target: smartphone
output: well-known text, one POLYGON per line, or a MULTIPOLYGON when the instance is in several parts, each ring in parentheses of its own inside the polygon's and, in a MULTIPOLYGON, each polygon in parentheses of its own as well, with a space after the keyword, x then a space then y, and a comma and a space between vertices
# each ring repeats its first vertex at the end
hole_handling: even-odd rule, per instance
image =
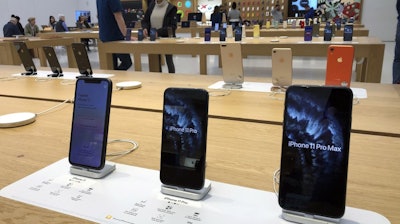
POLYGON ((352 74, 352 69, 354 57, 354 47, 350 45, 329 45, 327 53, 327 63, 326 72, 325 85, 342 86, 350 87, 351 80, 352 74))
POLYGON ((222 74, 224 83, 224 88, 234 89, 238 89, 242 87, 244 80, 243 62, 241 50, 241 43, 227 43, 225 44, 221 44, 220 46, 222 70, 222 74))
POLYGON ((112 84, 111 80, 104 78, 78 78, 76 83, 71 133, 69 156, 69 161, 71 165, 99 170, 103 168, 105 164, 106 150, 108 134, 109 119, 112 88, 112 84))
POLYGON ((144 37, 143 29, 141 28, 139 29, 138 30, 138 41, 143 41, 144 37))
POLYGON ((226 28, 222 28, 219 32, 220 32, 219 40, 223 42, 226 41, 226 28))
POLYGON ((22 63, 26 72, 25 73, 21 73, 21 75, 35 75, 37 74, 37 70, 32 58, 32 56, 27 47, 26 43, 22 42, 14 42, 14 45, 16 49, 22 63))
POLYGON ((346 192, 347 180, 351 123, 353 98, 352 89, 345 87, 303 86, 292 85, 288 88, 285 95, 285 102, 281 158, 279 190, 279 204, 284 211, 300 214, 336 218, 342 217, 345 211, 346 192))
POLYGON ((150 28, 150 35, 149 33, 150 37, 150 41, 155 41, 157 36, 157 30, 154 28, 150 28))
POLYGON ((353 25, 347 24, 344 27, 343 40, 346 41, 352 41, 353 35, 353 25))
POLYGON ((48 75, 50 77, 61 77, 63 76, 62 72, 63 72, 56 54, 53 47, 49 46, 44 46, 43 49, 44 52, 50 67, 53 73, 48 75))
POLYGON ((304 41, 312 41, 313 27, 314 26, 305 26, 304 37, 304 41))
POLYGON ((219 23, 215 23, 214 30, 215 31, 219 31, 220 27, 219 29, 219 23))
POLYGON ((242 39, 242 27, 238 26, 236 26, 235 29, 235 37, 234 35, 235 41, 241 41, 242 39))
POLYGON ((211 39, 211 29, 212 28, 209 27, 205 28, 205 30, 204 41, 209 42, 211 39))
POLYGON ((291 85, 292 83, 292 72, 293 74, 292 67, 292 52, 291 48, 273 48, 272 51, 272 84, 275 86, 283 87, 287 87, 291 85))
POLYGON ((327 24, 325 28, 324 29, 324 41, 331 41, 332 39, 332 26, 331 26, 327 24))
POLYGON ((88 76, 88 77, 92 76, 93 72, 91 66, 86 49, 84 44, 82 43, 72 43, 72 47, 74 55, 78 68, 79 72, 84 76, 88 76))
POLYGON ((125 40, 130 41, 131 40, 131 36, 132 32, 131 34, 132 29, 131 28, 127 28, 125 39, 125 40))
POLYGON ((340 30, 341 28, 342 19, 341 18, 337 18, 336 21, 335 20, 337 30, 340 30))
POLYGON ((207 91, 202 89, 178 88, 167 88, 164 93, 162 133, 161 152, 160 180, 163 184, 183 188, 196 189, 200 189, 204 186, 205 178, 206 152, 208 117, 208 112, 209 96, 207 91))

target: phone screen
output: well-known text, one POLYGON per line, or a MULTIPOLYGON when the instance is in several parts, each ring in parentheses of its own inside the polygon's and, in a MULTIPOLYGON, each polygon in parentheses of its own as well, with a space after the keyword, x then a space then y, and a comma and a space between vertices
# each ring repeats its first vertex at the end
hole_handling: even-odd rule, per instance
POLYGON ((206 29, 205 27, 205 32, 204 41, 210 41, 211 39, 211 28, 207 27, 206 29))
POLYGON ((131 35, 132 29, 131 28, 127 28, 126 33, 126 35, 125 40, 130 41, 131 39, 131 35))
POLYGON ((222 28, 220 31, 220 41, 226 41, 226 28, 222 28))
POLYGON ((343 87, 301 86, 290 86, 286 93, 284 117, 280 175, 279 194, 279 204, 284 209, 314 215, 336 218, 340 218, 344 214, 346 193, 349 148, 351 124, 352 102, 353 97, 352 92, 349 88, 343 87))
POLYGON ((331 41, 332 37, 332 27, 330 26, 326 26, 324 30, 324 41, 331 41))
POLYGON ((155 41, 156 40, 157 30, 154 28, 150 28, 150 41, 155 41))
POLYGON ((312 41, 312 37, 313 27, 311 26, 305 26, 304 39, 304 41, 312 41))
POLYGON ((344 41, 352 41, 353 33, 353 25, 345 25, 344 28, 344 41))
POLYGON ((206 146, 207 134, 208 112, 208 92, 202 89, 168 88, 164 93, 163 119, 161 153, 161 160, 160 179, 163 184, 193 189, 200 189, 204 186, 205 172, 206 146))
POLYGON ((143 41, 144 37, 143 29, 139 28, 141 29, 138 29, 138 41, 143 41))
POLYGON ((70 144, 69 159, 70 163, 73 165, 95 169, 100 169, 104 168, 107 141, 112 85, 111 80, 98 78, 79 78, 76 83, 75 96, 71 134, 70 144))
POLYGON ((236 27, 235 28, 235 41, 241 41, 242 39, 242 27, 238 26, 236 27))

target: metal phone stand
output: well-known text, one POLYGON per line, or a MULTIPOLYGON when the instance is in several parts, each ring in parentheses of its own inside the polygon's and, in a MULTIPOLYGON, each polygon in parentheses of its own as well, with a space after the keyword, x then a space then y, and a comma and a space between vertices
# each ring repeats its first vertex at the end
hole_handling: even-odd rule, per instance
POLYGON ((92 169, 83 167, 73 166, 73 164, 70 168, 70 173, 73 174, 90 178, 99 179, 104 177, 108 175, 113 172, 116 168, 116 167, 115 163, 107 162, 106 162, 104 167, 100 170, 92 169))
POLYGON ((302 224, 336 224, 340 222, 340 219, 338 219, 327 217, 312 215, 284 210, 282 212, 282 218, 288 221, 289 221, 302 224))
POLYGON ((225 83, 224 85, 223 83, 223 88, 226 89, 240 89, 242 88, 242 84, 240 83, 225 83))
POLYGON ((198 190, 193 189, 176 187, 177 186, 166 185, 162 184, 161 188, 161 192, 164 194, 183 198, 194 200, 200 200, 204 198, 207 195, 211 188, 211 183, 209 180, 205 179, 205 181, 204 185, 202 189, 198 190))

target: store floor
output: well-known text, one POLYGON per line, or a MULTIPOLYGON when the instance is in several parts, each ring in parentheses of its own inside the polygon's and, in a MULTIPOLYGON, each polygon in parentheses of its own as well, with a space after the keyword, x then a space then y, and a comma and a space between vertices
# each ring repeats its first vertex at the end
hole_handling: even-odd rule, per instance
MULTIPOLYGON (((293 78, 298 79, 315 79, 323 80, 325 76, 326 59, 315 57, 293 57, 293 78)), ((254 76, 270 78, 271 76, 271 57, 263 56, 249 56, 243 60, 244 70, 245 76, 254 76)), ((199 74, 199 57, 193 57, 190 55, 174 55, 174 61, 176 69, 176 73, 193 74, 199 74)), ((392 65, 394 54, 394 42, 385 42, 385 52, 382 73, 381 83, 392 83, 392 65)), ((207 57, 208 73, 210 75, 222 75, 222 69, 218 67, 218 60, 217 56, 211 55, 207 57)), ((96 46, 90 46, 91 50, 89 54, 90 61, 93 69, 98 69, 99 67, 98 52, 96 46)), ((65 49, 61 47, 57 47, 56 52, 62 67, 67 67, 67 59, 65 49)), ((147 56, 143 55, 142 58, 142 71, 149 71, 148 60, 147 56)), ((162 68, 163 72, 167 72, 168 70, 165 64, 162 68)), ((129 70, 134 71, 133 66, 129 70)), ((353 78, 355 77, 355 73, 353 71, 353 78)))

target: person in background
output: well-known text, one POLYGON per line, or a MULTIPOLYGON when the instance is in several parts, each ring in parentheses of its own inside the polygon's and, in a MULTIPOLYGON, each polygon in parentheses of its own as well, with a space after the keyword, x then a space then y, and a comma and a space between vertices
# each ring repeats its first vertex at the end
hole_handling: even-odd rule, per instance
POLYGON ((21 33, 17 25, 17 19, 15 17, 11 17, 9 22, 8 23, 4 25, 3 29, 3 33, 4 37, 12 37, 16 35, 23 35, 23 33, 21 33))
POLYGON ((235 2, 233 2, 231 8, 231 9, 228 13, 228 20, 230 24, 231 24, 233 29, 237 26, 240 25, 241 20, 240 11, 236 9, 237 7, 237 3, 235 2))
MULTIPOLYGON (((120 40, 124 40, 126 35, 127 31, 126 25, 122 14, 123 10, 120 0, 96 0, 97 10, 98 14, 99 36, 100 40, 104 42, 115 41, 120 40)), ((132 66, 132 62, 130 54, 113 54, 113 62, 114 70, 128 70, 132 66), (118 66, 118 59, 120 60, 120 64, 118 66)))
POLYGON ((395 40, 395 48, 393 64, 393 68, 392 72, 393 78, 392 83, 395 84, 400 84, 400 0, 397 0, 396 6, 398 15, 397 20, 397 24, 395 40))
MULTIPOLYGON (((157 29, 157 33, 158 37, 170 37, 170 35, 175 38, 175 33, 177 26, 177 7, 170 3, 166 0, 154 0, 149 6, 145 13, 144 19, 142 20, 142 24, 144 36, 148 36, 151 28, 157 29), (169 35, 169 29, 171 33, 169 35)), ((173 55, 165 55, 166 61, 168 68, 169 73, 175 73, 175 67, 173 61, 173 55)), ((159 66, 159 71, 161 71, 161 59, 159 66)), ((161 57, 161 55, 158 56, 161 57)))
POLYGON ((273 18, 274 21, 278 21, 280 24, 283 20, 283 17, 281 9, 281 6, 278 4, 276 4, 274 8, 271 12, 271 14, 273 18))
POLYGON ((68 28, 65 22, 65 16, 63 14, 59 14, 59 20, 56 24, 55 29, 56 32, 64 32, 68 31, 68 28))
POLYGON ((39 28, 36 24, 36 21, 35 17, 30 17, 28 20, 28 22, 25 27, 24 32, 25 36, 32 36, 32 37, 36 36, 39 32, 39 28))
POLYGON ((307 25, 311 24, 309 22, 311 18, 312 21, 315 15, 315 12, 314 8, 310 7, 308 4, 304 6, 305 10, 305 13, 304 17, 306 22, 306 26, 307 25))
POLYGON ((212 28, 215 29, 215 25, 217 22, 220 26, 221 28, 222 19, 222 15, 220 11, 220 7, 219 6, 215 6, 214 9, 213 13, 211 15, 210 19, 212 23, 212 28))
POLYGON ((56 22, 57 24, 55 17, 51 15, 49 17, 49 22, 48 26, 52 28, 54 30, 55 30, 56 22))
POLYGON ((16 18, 17 22, 17 26, 21 33, 24 34, 24 29, 21 23, 20 22, 20 17, 18 16, 13 15, 10 17, 12 17, 16 18))
MULTIPOLYGON (((80 17, 79 15, 78 21, 76 23, 76 27, 79 29, 86 29, 91 28, 90 24, 88 22, 86 17, 81 15, 80 17)), ((86 47, 88 51, 90 51, 89 44, 89 40, 91 39, 86 38, 82 38, 81 41, 86 47)))
POLYGON ((91 28, 90 24, 88 22, 86 17, 84 16, 79 16, 78 21, 76 23, 77 28, 80 29, 91 28))

